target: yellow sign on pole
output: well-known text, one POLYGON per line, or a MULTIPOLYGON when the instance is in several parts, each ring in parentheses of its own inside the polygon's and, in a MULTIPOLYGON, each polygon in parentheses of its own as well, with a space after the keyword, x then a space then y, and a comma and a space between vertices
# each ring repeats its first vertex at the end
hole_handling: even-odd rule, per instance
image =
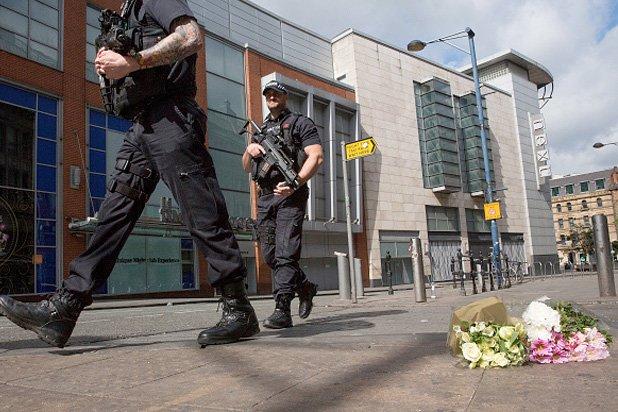
POLYGON ((369 137, 364 139, 348 143, 345 144, 345 157, 346 161, 353 160, 358 158, 365 157, 371 155, 375 152, 377 146, 375 140, 371 137, 369 137))
POLYGON ((488 203, 484 204, 484 210, 485 220, 488 221, 494 220, 498 220, 502 218, 501 214, 501 210, 500 203, 498 202, 491 202, 493 203, 488 203))

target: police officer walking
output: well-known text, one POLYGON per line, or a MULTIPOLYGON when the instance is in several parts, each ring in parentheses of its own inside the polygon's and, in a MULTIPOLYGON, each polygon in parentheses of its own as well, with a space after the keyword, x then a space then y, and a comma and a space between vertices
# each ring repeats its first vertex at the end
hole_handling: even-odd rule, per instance
MULTIPOLYGON (((270 113, 263 123, 262 132, 274 134, 283 141, 287 154, 295 162, 294 167, 297 174, 297 190, 289 186, 276 168, 272 168, 268 175, 257 180, 260 192, 257 205, 258 211, 257 221, 260 238, 260 244, 265 261, 272 270, 275 282, 274 294, 276 303, 274 313, 263 322, 264 327, 275 329, 292 327, 291 302, 297 292, 299 297, 299 317, 304 318, 309 316, 313 305, 312 300, 317 292, 317 285, 309 281, 300 267, 302 228, 309 191, 305 183, 316 173, 323 160, 323 152, 317 128, 311 119, 298 113, 292 113, 287 107, 287 99, 288 93, 284 85, 276 81, 272 81, 265 85, 263 92, 270 113)), ((243 156, 244 171, 259 170, 265 149, 253 140, 248 146, 243 156)))
POLYGON ((45 300, 38 303, 23 303, 6 296, 0 297, 0 311, 20 327, 34 331, 43 341, 62 348, 71 335, 80 312, 92 302, 92 293, 107 280, 122 248, 160 178, 169 187, 180 207, 183 219, 195 243, 210 264, 209 282, 220 291, 223 305, 222 318, 215 326, 200 332, 198 342, 202 345, 229 343, 259 333, 259 323, 245 291, 246 269, 230 225, 225 200, 219 187, 212 160, 204 145, 206 115, 194 100, 196 92, 195 75, 196 54, 203 44, 202 33, 185 0, 129 0, 124 3, 120 15, 125 25, 141 34, 140 46, 130 55, 123 55, 104 48, 100 49, 95 60, 95 70, 112 82, 113 113, 134 121, 117 155, 116 170, 99 211, 99 221, 87 250, 70 263, 70 274, 64 281, 62 287, 45 300))

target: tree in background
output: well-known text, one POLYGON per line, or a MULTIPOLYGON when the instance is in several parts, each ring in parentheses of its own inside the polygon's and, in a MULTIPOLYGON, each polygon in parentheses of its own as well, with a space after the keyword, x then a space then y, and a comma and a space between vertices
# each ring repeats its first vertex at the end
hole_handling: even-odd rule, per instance
POLYGON ((577 225, 571 231, 569 235, 569 239, 571 242, 572 250, 577 251, 584 255, 587 259, 591 254, 594 254, 595 249, 594 238, 592 230, 589 226, 577 225))

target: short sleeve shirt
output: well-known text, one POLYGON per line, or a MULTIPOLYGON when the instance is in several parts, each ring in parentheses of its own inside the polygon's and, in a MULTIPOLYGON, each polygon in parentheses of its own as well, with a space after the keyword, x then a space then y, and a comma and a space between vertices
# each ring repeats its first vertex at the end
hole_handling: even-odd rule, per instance
POLYGON ((194 17, 192 12, 188 5, 186 0, 146 0, 144 3, 144 10, 168 32, 171 32, 172 23, 178 18, 183 16, 194 17))

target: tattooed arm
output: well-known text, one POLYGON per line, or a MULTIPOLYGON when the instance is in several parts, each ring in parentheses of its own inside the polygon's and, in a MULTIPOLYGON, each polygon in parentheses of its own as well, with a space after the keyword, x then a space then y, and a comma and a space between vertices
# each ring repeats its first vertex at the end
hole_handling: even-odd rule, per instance
POLYGON ((176 19, 172 25, 170 34, 155 45, 147 49, 140 52, 138 56, 139 60, 130 56, 123 56, 112 51, 103 49, 98 52, 95 62, 95 68, 98 73, 104 74, 110 79, 118 79, 126 76, 131 72, 147 68, 171 64, 195 53, 201 48, 203 42, 201 32, 198 24, 192 17, 184 16, 176 19))
POLYGON ((141 57, 137 62, 141 69, 171 64, 177 61, 185 58, 197 52, 202 47, 202 36, 198 25, 193 17, 184 16, 175 20, 172 26, 172 33, 152 47, 140 52, 141 57))

